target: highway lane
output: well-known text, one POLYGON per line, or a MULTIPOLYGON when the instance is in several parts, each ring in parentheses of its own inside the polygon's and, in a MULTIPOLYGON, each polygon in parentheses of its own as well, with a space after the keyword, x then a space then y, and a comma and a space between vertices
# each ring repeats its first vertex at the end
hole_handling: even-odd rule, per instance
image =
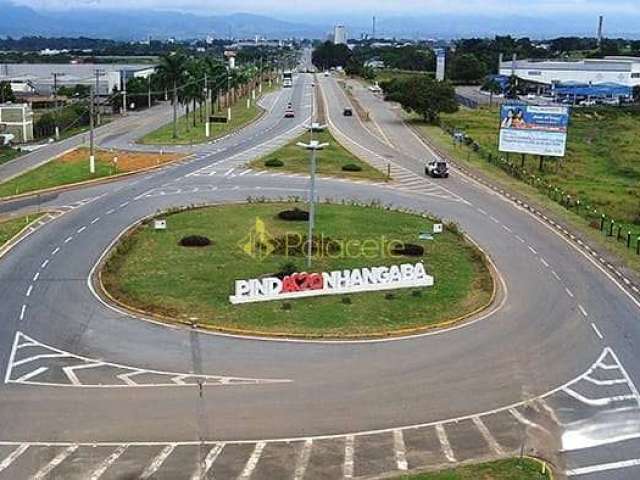
MULTIPOLYGON (((604 348, 579 308, 583 293, 597 290, 616 297, 620 315, 631 315, 634 310, 597 270, 558 237, 483 189, 470 186, 449 199, 436 191, 403 191, 395 188, 321 180, 320 194, 333 198, 374 199, 455 219, 490 253, 509 288, 505 305, 488 319, 451 332, 398 341, 342 345, 318 343, 269 342, 199 334, 183 329, 175 330, 127 318, 98 304, 86 287, 86 276, 102 251, 125 226, 161 208, 192 203, 245 200, 248 195, 276 197, 291 194, 304 195, 308 180, 297 176, 244 174, 227 150, 186 164, 170 167, 135 185, 124 183, 62 194, 51 204, 72 204, 83 196, 106 195, 68 213, 17 247, 0 265, 0 278, 11 287, 2 291, 2 368, 7 365, 17 330, 42 343, 24 348, 44 348, 48 345, 85 357, 132 367, 182 373, 294 380, 289 384, 253 385, 207 388, 202 399, 195 388, 92 388, 96 382, 113 382, 113 372, 83 377, 86 388, 55 387, 70 380, 57 370, 65 365, 42 364, 58 374, 48 377, 49 386, 10 383, 0 390, 3 436, 10 441, 138 441, 249 440, 356 432, 434 422, 490 411, 542 395, 584 373, 604 348), (27 310, 20 321, 25 292, 34 281, 27 310), (586 279, 572 285, 572 274, 584 272, 586 279), (59 246, 61 250, 42 269, 44 263, 59 246), (575 289, 572 297, 561 287, 566 284, 575 289), (206 166, 219 160, 223 168, 206 166)), ((339 115, 340 100, 332 97, 327 84, 332 121, 346 135, 378 152, 383 148, 339 115)), ((261 139, 255 139, 235 147, 240 152, 273 136, 271 131, 261 139)), ((14 380, 35 370, 20 371, 16 366, 14 380)), ((278 121, 283 134, 291 126, 278 121)), ((588 303, 593 318, 600 312, 588 303)))

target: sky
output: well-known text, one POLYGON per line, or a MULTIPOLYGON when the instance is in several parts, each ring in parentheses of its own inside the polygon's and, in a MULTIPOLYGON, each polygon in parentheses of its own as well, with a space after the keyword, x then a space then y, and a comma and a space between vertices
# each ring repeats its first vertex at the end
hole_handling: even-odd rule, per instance
POLYGON ((577 11, 583 14, 626 15, 640 15, 640 0, 392 0, 317 0, 313 1, 279 0, 137 0, 133 3, 129 0, 13 0, 13 3, 46 10, 76 8, 80 7, 89 8, 125 9, 148 8, 158 10, 179 10, 193 13, 214 15, 241 12, 257 13, 287 18, 303 19, 307 14, 321 14, 325 16, 346 15, 352 16, 392 15, 471 14, 478 12, 493 16, 506 16, 511 15, 528 16, 569 15, 577 11))

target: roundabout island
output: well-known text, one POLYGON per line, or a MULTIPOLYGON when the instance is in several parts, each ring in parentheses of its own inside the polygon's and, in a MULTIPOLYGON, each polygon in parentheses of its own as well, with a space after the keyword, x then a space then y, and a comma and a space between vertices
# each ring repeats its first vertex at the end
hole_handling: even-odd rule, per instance
POLYGON ((443 225, 442 233, 432 233, 439 221, 414 212, 395 211, 375 205, 325 203, 319 206, 312 246, 311 268, 308 267, 308 214, 301 203, 256 202, 242 204, 220 205, 183 210, 145 220, 129 231, 110 253, 99 275, 107 295, 119 304, 163 320, 197 325, 212 330, 257 335, 326 338, 374 337, 409 334, 451 325, 467 319, 490 305, 494 297, 494 282, 485 256, 463 236, 455 224, 443 225), (246 282, 240 279, 253 279, 259 290, 270 281, 275 291, 256 300, 234 301, 234 284, 246 282), (166 221, 166 229, 154 228, 159 217, 166 221), (338 289, 327 271, 337 275, 338 289), (422 275, 430 282, 419 281, 422 275))

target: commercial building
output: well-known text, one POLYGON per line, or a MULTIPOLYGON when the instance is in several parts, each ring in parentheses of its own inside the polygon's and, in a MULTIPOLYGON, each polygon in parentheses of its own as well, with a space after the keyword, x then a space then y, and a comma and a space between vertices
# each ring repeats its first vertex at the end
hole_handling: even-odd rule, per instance
POLYGON ((6 104, 0 104, 0 135, 7 134, 13 135, 13 143, 25 143, 33 140, 33 114, 29 105, 25 104, 14 104, 8 103, 6 104))
POLYGON ((76 85, 97 86, 97 94, 102 96, 109 95, 116 87, 119 91, 129 79, 136 77, 146 78, 155 71, 155 65, 101 64, 0 64, 0 81, 6 81, 10 82, 15 93, 29 95, 37 94, 42 95, 52 95, 56 83, 58 87, 67 86, 72 87, 76 85))
POLYGON ((333 38, 333 43, 336 44, 347 44, 347 36, 346 29, 344 25, 337 25, 334 27, 333 38))

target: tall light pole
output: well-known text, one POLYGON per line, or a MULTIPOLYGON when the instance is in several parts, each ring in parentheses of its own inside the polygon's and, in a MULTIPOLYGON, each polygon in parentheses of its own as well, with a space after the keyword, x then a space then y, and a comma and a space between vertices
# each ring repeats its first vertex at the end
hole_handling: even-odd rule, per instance
POLYGON ((90 146, 89 169, 91 174, 95 174, 95 165, 94 142, 94 109, 95 95, 94 88, 95 87, 91 86, 90 91, 90 146))
POLYGON ((55 130, 55 134, 56 140, 60 140, 60 129, 58 123, 58 77, 66 75, 63 73, 53 72, 53 80, 54 84, 53 88, 54 104, 54 112, 55 130))
MULTIPOLYGON (((95 94, 98 99, 96 122, 98 126, 101 124, 100 109, 101 104, 100 95, 100 76, 104 75, 106 71, 99 69, 95 69, 95 81, 96 79, 95 94)), ((108 86, 107 89, 108 91, 108 86)))

